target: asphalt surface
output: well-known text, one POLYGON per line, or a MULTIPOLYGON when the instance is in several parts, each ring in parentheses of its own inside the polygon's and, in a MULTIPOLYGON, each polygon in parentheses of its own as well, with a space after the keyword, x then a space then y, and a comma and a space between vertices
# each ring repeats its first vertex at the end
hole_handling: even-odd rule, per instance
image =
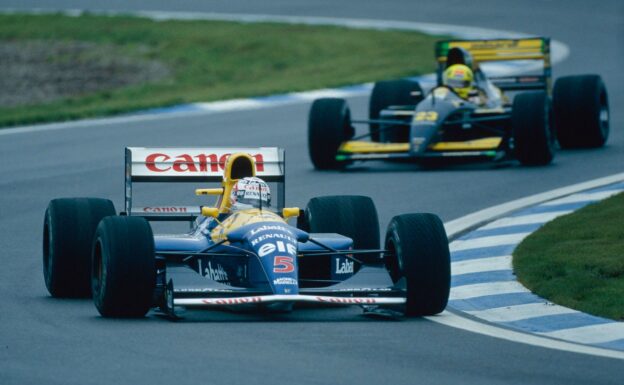
MULTIPOLYGON (((432 4, 408 1, 275 1, 110 1, 103 3, 88 1, 0 0, 0 8, 58 8, 193 11, 371 18, 467 25, 545 35, 566 43, 572 49, 569 59, 554 68, 555 76, 585 73, 601 73, 609 89, 612 129, 607 148, 596 150, 559 152, 552 166, 537 168, 483 166, 427 171, 411 165, 370 163, 347 172, 315 172, 307 156, 306 127, 308 104, 273 109, 170 119, 140 123, 113 124, 45 132, 0 136, 0 245, 2 264, 0 271, 0 384, 7 384, 196 383, 289 383, 314 384, 337 383, 508 384, 619 384, 624 375, 623 361, 545 349, 473 334, 420 319, 393 321, 364 318, 357 309, 306 309, 287 315, 267 315, 216 313, 190 314, 186 321, 174 324, 153 316, 140 320, 109 320, 100 318, 90 300, 53 300, 46 292, 41 273, 41 232, 44 209, 51 198, 65 196, 95 196, 111 198, 120 209, 123 202, 123 147, 128 146, 216 146, 220 145, 279 146, 286 148, 288 171, 287 199, 290 205, 304 206, 310 197, 328 194, 363 194, 371 196, 377 204, 383 228, 394 214, 429 210, 448 220, 500 203, 574 183, 621 172, 624 159, 624 116, 620 107, 624 102, 624 47, 624 3, 618 0, 592 1, 438 1, 432 4)), ((351 99, 354 115, 365 116, 366 98, 351 99)), ((182 196, 166 189, 162 203, 180 203, 182 196)))

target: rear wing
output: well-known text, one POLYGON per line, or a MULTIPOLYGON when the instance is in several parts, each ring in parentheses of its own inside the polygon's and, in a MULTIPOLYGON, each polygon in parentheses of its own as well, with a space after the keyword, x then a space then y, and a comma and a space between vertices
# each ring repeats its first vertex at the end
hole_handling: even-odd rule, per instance
POLYGON ((472 58, 474 71, 479 68, 479 63, 490 62, 517 61, 531 61, 538 64, 539 74, 533 75, 488 77, 492 83, 503 90, 527 90, 531 89, 544 90, 551 94, 551 72, 550 39, 543 37, 533 38, 479 40, 453 40, 437 42, 435 52, 438 64, 437 78, 438 84, 442 84, 442 74, 447 65, 450 52, 460 50, 468 53, 472 58))
POLYGON ((125 151, 125 209, 126 215, 139 215, 151 220, 192 220, 201 214, 201 206, 133 207, 133 184, 144 182, 183 182, 218 183, 224 181, 224 170, 226 161, 231 154, 241 152, 249 154, 255 161, 257 176, 268 182, 277 182, 277 196, 278 208, 282 207, 285 197, 285 153, 283 149, 275 147, 245 148, 232 147, 228 148, 220 147, 192 148, 161 148, 127 147, 125 151))

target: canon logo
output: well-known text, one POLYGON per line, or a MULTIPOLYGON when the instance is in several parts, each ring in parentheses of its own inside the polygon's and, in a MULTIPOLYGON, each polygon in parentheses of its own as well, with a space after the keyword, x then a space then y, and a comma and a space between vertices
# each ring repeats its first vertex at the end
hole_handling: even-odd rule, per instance
MULTIPOLYGON (((224 169, 226 161, 231 154, 224 154, 219 157, 217 154, 201 154, 193 155, 189 154, 171 155, 163 153, 151 153, 145 159, 145 165, 150 171, 157 172, 166 172, 171 170, 182 173, 186 172, 190 173, 203 172, 217 172, 224 169)), ((264 162, 262 154, 250 155, 254 158, 256 165, 256 170, 260 172, 264 171, 264 162)))
POLYGON ((232 298, 210 299, 205 299, 201 301, 208 305, 236 305, 254 303, 258 303, 262 302, 262 298, 258 297, 244 297, 240 298, 232 298))
POLYGON ((340 304, 374 304, 376 303, 375 299, 371 298, 349 298, 325 297, 317 296, 316 299, 320 302, 324 302, 340 304))
POLYGON ((144 207, 142 212, 153 213, 185 213, 187 212, 187 208, 185 207, 144 207))

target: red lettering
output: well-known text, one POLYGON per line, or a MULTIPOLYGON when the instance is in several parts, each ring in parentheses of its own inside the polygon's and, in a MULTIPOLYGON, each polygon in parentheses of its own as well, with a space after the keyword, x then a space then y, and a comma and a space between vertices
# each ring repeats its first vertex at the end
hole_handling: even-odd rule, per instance
POLYGON ((274 259, 274 270, 272 270, 276 273, 289 273, 294 271, 295 269, 294 264, 294 260, 292 257, 284 256, 276 256, 274 259))
POLYGON ((372 304, 376 303, 375 299, 371 298, 345 298, 327 297, 323 297, 317 296, 316 299, 320 302, 326 302, 340 304, 372 304))
MULTIPOLYGON (((165 172, 171 170, 180 173, 186 173, 209 172, 214 173, 225 169, 225 164, 231 154, 227 153, 220 156, 216 154, 200 154, 196 155, 184 154, 176 155, 172 166, 158 167, 159 165, 172 159, 172 156, 162 153, 154 153, 148 155, 145 159, 145 164, 148 170, 155 172, 165 172)), ((263 155, 259 154, 251 155, 254 159, 257 173, 265 171, 263 155)))
POLYGON ((227 160, 231 154, 227 153, 222 155, 219 160, 219 166, 221 170, 224 170, 225 168, 225 164, 227 160))
POLYGON ((196 172, 198 171, 193 160, 191 156, 187 154, 183 154, 178 156, 173 165, 173 169, 178 172, 196 172))
POLYGON ((196 156, 196 157, 199 161, 199 170, 202 172, 207 172, 208 170, 208 165, 210 165, 210 171, 213 172, 217 172, 218 170, 217 158, 216 154, 201 154, 196 156))
POLYGON ((254 158, 256 166, 256 171, 259 172, 265 171, 264 170, 264 162, 262 154, 251 155, 254 158))
POLYGON ((170 159, 168 155, 160 153, 153 153, 155 154, 151 154, 146 157, 146 163, 145 161, 146 166, 150 171, 157 172, 163 172, 167 171, 171 168, 169 167, 162 169, 156 167, 156 162, 161 161, 159 162, 164 162, 170 159), (162 158, 162 160, 158 160, 157 158, 162 158))

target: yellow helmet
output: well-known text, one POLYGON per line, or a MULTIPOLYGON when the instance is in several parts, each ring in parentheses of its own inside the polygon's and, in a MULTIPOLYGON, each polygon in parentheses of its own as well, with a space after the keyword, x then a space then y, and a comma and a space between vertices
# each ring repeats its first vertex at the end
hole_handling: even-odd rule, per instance
POLYGON ((472 90, 474 77, 472 70, 468 66, 461 64, 450 65, 444 72, 443 77, 443 84, 451 88, 461 97, 465 99, 469 97, 469 92, 472 90))

